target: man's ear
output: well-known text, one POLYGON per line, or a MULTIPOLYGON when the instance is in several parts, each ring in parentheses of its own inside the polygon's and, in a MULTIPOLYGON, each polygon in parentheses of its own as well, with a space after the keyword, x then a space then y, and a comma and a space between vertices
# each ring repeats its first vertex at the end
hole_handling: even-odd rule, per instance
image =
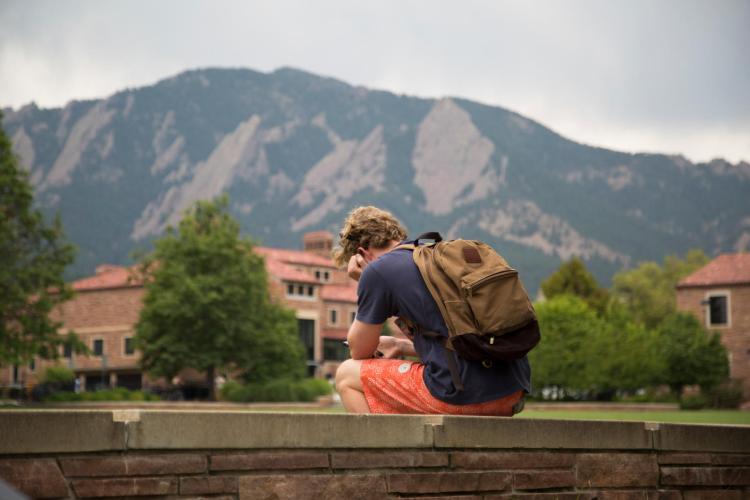
POLYGON ((373 259, 372 253, 362 247, 358 247, 358 251, 357 249, 358 254, 362 256, 365 260, 365 262, 369 264, 373 259))

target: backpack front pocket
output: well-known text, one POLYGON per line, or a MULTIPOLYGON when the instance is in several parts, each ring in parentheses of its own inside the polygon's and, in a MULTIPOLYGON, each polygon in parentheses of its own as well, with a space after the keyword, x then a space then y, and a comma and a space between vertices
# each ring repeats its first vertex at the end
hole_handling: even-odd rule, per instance
POLYGON ((471 310, 476 321, 480 333, 495 333, 500 334, 514 330, 534 319, 533 309, 526 293, 518 277, 518 273, 515 269, 504 267, 469 274, 462 278, 461 282, 465 300, 471 310))
MULTIPOLYGON (((466 302, 462 300, 460 301, 446 301, 445 305, 448 317, 447 319, 452 323, 452 330, 456 335, 460 335, 470 333, 478 333, 477 327, 473 321, 473 315, 471 310, 466 302)), ((448 325, 451 331, 450 325, 448 325)))

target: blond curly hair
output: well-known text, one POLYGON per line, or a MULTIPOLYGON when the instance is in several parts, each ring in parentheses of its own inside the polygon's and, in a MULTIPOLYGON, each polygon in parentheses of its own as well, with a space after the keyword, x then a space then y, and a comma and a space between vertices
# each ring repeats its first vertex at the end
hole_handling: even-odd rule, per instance
POLYGON ((372 248, 386 248, 391 241, 401 241, 407 238, 407 232, 404 226, 389 212, 373 206, 365 206, 356 208, 350 212, 345 220, 340 235, 339 246, 333 250, 333 258, 336 265, 345 268, 352 256, 356 254, 359 247, 367 249, 372 248))

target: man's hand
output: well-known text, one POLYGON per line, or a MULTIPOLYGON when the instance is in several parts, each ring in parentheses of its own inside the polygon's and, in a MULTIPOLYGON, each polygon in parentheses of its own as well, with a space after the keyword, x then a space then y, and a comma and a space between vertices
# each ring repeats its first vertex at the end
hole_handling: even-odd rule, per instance
POLYGON ((380 336, 378 345, 377 352, 381 353, 383 358, 396 358, 402 355, 400 342, 396 338, 389 336, 380 336))
POLYGON ((415 349, 414 349, 412 341, 389 336, 380 336, 377 351, 381 353, 383 358, 395 358, 405 356, 417 356, 415 349))
POLYGON ((347 272, 349 277, 356 281, 358 281, 364 269, 368 263, 362 255, 358 253, 352 256, 349 261, 347 268, 347 272))

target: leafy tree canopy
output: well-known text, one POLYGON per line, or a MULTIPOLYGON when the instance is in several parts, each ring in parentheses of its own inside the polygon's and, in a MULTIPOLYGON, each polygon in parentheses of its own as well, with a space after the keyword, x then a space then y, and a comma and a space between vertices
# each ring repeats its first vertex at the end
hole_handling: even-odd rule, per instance
POLYGON ((155 242, 155 250, 143 260, 141 268, 146 280, 144 303, 136 329, 137 343, 143 354, 141 363, 144 369, 158 376, 172 377, 185 368, 193 368, 205 373, 213 400, 215 370, 240 370, 248 380, 266 380, 278 377, 293 378, 301 376, 304 370, 303 348, 298 338, 295 316, 269 300, 267 278, 263 258, 254 253, 252 241, 239 237, 239 225, 228 213, 228 198, 224 196, 212 202, 199 202, 184 215, 177 228, 168 228, 166 235, 155 242))
POLYGON ((681 393, 683 386, 696 384, 701 386, 704 391, 708 391, 726 379, 729 373, 728 358, 726 349, 721 342, 719 334, 707 332, 701 324, 693 315, 685 313, 673 313, 666 317, 658 327, 658 346, 659 354, 665 363, 663 382, 669 385, 673 392, 678 395, 681 393))
POLYGON ((582 298, 571 295, 558 295, 535 306, 542 335, 541 343, 529 354, 530 361, 533 371, 533 382, 536 387, 553 387, 579 391, 591 388, 593 384, 592 375, 595 376, 589 366, 590 360, 588 355, 590 339, 594 337, 597 331, 605 327, 604 322, 582 298))
POLYGON ((594 276, 590 273, 581 259, 574 257, 569 261, 562 263, 558 270, 541 283, 541 288, 545 297, 549 299, 564 294, 577 296, 582 299, 597 312, 603 313, 607 305, 608 295, 606 289, 600 287, 594 276))
POLYGON ((20 168, 9 141, 1 126, 2 118, 0 113, 0 291, 0 366, 26 363, 36 356, 44 358, 58 358, 61 344, 70 343, 75 351, 86 351, 73 333, 63 336, 57 333, 62 324, 49 317, 55 307, 72 296, 72 290, 64 281, 63 275, 65 268, 74 260, 74 247, 65 241, 59 217, 51 224, 46 223, 40 211, 33 209, 33 193, 26 171, 20 168))
POLYGON ((691 250, 683 259, 673 256, 665 257, 663 267, 654 262, 646 262, 641 264, 635 269, 618 273, 613 277, 612 296, 630 312, 636 320, 643 323, 650 328, 656 328, 662 320, 676 311, 676 298, 675 287, 680 280, 708 263, 709 259, 701 250, 691 250))

